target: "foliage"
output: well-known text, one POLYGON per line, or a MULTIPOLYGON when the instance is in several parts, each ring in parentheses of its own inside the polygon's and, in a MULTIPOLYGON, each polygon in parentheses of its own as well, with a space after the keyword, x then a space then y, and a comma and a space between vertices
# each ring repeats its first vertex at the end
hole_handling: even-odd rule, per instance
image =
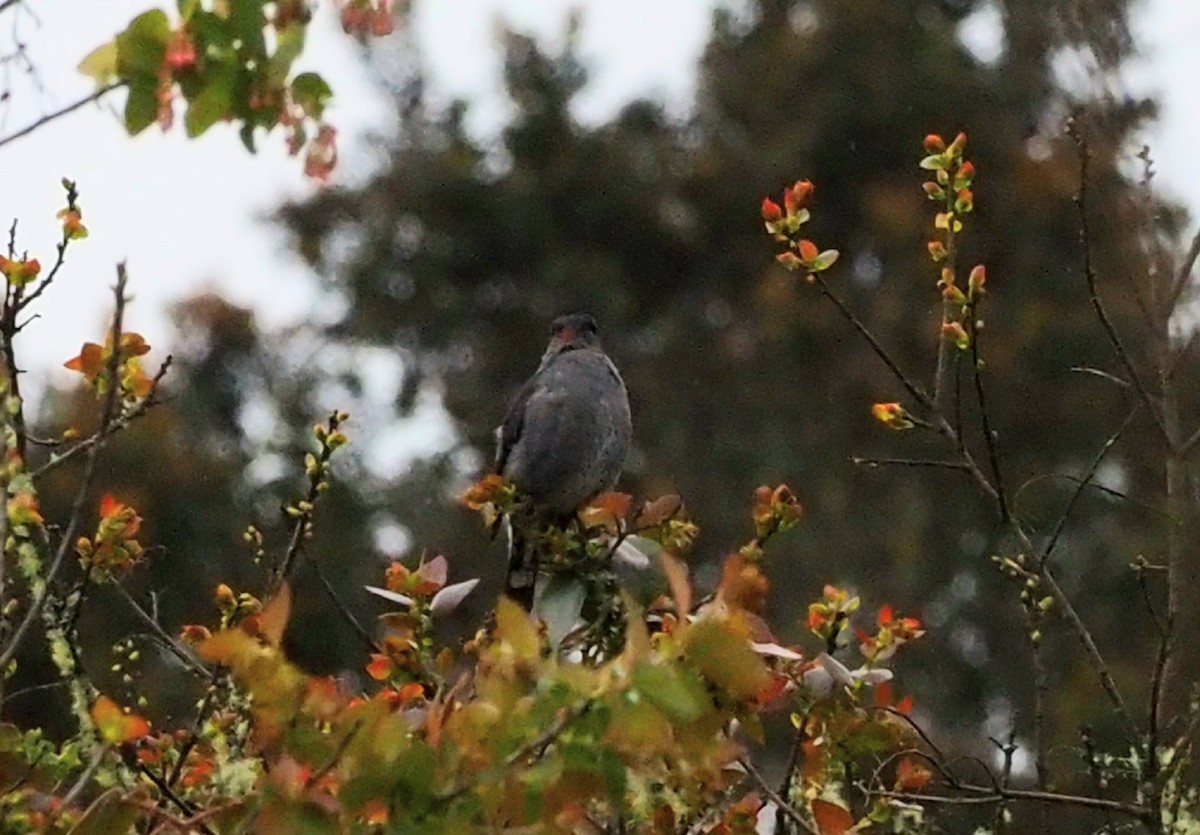
MULTIPOLYGON (((157 123, 164 132, 173 127, 178 99, 184 101, 184 130, 189 138, 199 137, 222 120, 238 125, 240 138, 248 151, 256 152, 259 132, 269 133, 278 127, 284 131, 289 155, 304 153, 304 173, 322 182, 328 179, 337 162, 336 129, 323 118, 333 92, 318 72, 295 73, 292 67, 303 51, 313 11, 306 0, 180 0, 174 17, 157 8, 141 13, 110 42, 99 46, 83 59, 78 69, 95 80, 98 91, 120 86, 127 88, 123 119, 126 128, 132 136, 157 123)), ((353 0, 344 4, 342 19, 346 32, 357 37, 388 35, 394 23, 391 0, 353 0)))

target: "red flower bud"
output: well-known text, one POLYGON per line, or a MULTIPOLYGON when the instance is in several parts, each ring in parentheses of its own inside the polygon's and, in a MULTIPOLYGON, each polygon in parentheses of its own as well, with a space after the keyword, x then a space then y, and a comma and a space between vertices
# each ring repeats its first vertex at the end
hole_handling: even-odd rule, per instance
POLYGON ((957 172, 957 178, 960 179, 969 181, 974 177, 976 172, 973 163, 970 161, 964 161, 957 172))
POLYGON ((819 248, 811 241, 806 239, 799 241, 798 248, 800 259, 807 264, 813 262, 819 255, 819 248))
POLYGON ((768 197, 763 200, 761 208, 763 220, 769 223, 776 222, 782 218, 782 208, 774 201, 768 197))
POLYGON ((925 137, 923 144, 925 150, 931 154, 941 153, 945 150, 946 146, 945 142, 941 136, 937 134, 931 133, 925 137))

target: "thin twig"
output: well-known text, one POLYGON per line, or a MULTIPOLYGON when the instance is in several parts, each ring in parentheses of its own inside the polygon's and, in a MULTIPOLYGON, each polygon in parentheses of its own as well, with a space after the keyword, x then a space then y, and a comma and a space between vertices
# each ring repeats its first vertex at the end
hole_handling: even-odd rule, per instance
POLYGON ((1106 799, 1080 795, 1070 795, 1040 790, 998 789, 981 786, 962 784, 956 789, 972 796, 954 796, 866 789, 873 796, 882 797, 917 803, 931 803, 947 805, 984 805, 1009 801, 1020 801, 1079 807, 1117 813, 1145 820, 1152 812, 1145 806, 1106 799))
POLYGON ((369 651, 382 654, 383 650, 366 629, 362 625, 343 601, 315 560, 309 560, 311 565, 327 596, 336 609, 369 651))
POLYGON ((126 301, 125 290, 127 280, 126 265, 122 262, 117 265, 117 280, 113 289, 115 302, 111 328, 113 349, 106 368, 109 383, 101 413, 101 424, 97 434, 101 440, 89 448, 87 458, 60 542, 44 581, 42 593, 33 601, 16 631, 0 656, 0 669, 6 668, 18 651, 20 646, 51 594, 54 581, 74 547, 75 534, 78 529, 96 472, 98 457, 109 427, 115 416, 120 386, 118 374, 121 358, 120 346, 124 311, 126 301))
POLYGON ((91 761, 58 805, 60 809, 68 809, 79 797, 95 775, 103 759, 108 753, 111 747, 109 743, 105 743, 95 748, 91 761))
POLYGON ((173 362, 173 357, 169 354, 160 366, 151 382, 150 392, 135 405, 115 418, 106 428, 95 433, 61 454, 56 454, 43 464, 31 472, 31 478, 37 479, 97 445, 106 441, 108 437, 127 428, 134 421, 142 417, 153 407, 165 401, 156 396, 161 382, 173 362))
POLYGON ((1050 536, 1042 550, 1039 557, 1039 565, 1045 562, 1051 555, 1079 499, 1095 475, 1104 459, 1131 423, 1143 404, 1139 402, 1134 405, 1121 423, 1098 450, 1068 501, 1063 511, 1058 518, 1050 536))
POLYGON ((1170 449, 1175 449, 1177 441, 1168 430, 1154 400, 1117 331, 1098 293, 1096 273, 1092 261, 1090 230, 1087 207, 1090 154, 1086 137, 1073 120, 1070 131, 1077 144, 1079 160, 1079 178, 1078 193, 1075 200, 1079 217, 1079 240, 1082 253, 1084 274, 1091 303, 1121 363, 1146 407, 1153 421, 1170 449))
POLYGON ((867 342, 874 352, 915 400, 925 408, 931 411, 935 408, 933 402, 923 389, 906 374, 873 334, 826 282, 819 273, 813 275, 816 284, 823 295, 836 306, 843 317, 867 342))
POLYGON ((170 652, 183 662, 185 666, 198 675, 206 679, 212 680, 214 672, 206 667, 189 652, 156 621, 132 596, 121 583, 113 583, 113 587, 138 617, 153 633, 170 652))
MULTIPOLYGON (((540 755, 567 730, 567 728, 591 709, 592 705, 591 701, 584 701, 569 709, 564 709, 556 720, 542 733, 520 746, 505 758, 502 766, 505 770, 514 766, 535 755, 540 755)), ((438 799, 444 803, 449 803, 468 792, 478 784, 478 779, 472 779, 441 794, 438 799)))
POLYGON ((802 830, 810 835, 819 835, 804 816, 774 790, 747 757, 741 757, 738 761, 742 767, 768 799, 775 803, 778 809, 786 815, 802 830))
POLYGON ((980 411, 981 429, 987 451, 992 472, 992 481, 997 494, 996 499, 1002 519, 1007 522, 1011 518, 1011 514, 998 455, 996 434, 991 426, 983 377, 983 363, 981 358, 980 343, 981 334, 977 317, 977 303, 971 303, 967 316, 969 332, 972 363, 972 374, 976 396, 980 411))
POLYGON ((0 139, 0 148, 32 133, 44 126, 85 106, 90 103, 95 102, 114 90, 125 86, 125 82, 114 82, 101 87, 89 95, 59 109, 43 116, 30 124, 0 139))
POLYGON ((952 461, 928 459, 893 458, 868 458, 853 456, 851 460, 853 464, 875 468, 883 466, 896 466, 924 468, 938 468, 965 471, 969 468, 961 461, 952 461))

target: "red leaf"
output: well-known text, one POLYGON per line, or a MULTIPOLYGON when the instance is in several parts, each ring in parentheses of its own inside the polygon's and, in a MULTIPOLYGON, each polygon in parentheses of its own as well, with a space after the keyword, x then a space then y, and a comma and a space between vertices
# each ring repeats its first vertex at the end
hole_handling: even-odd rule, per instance
POLYGON ((906 791, 919 791, 928 783, 932 776, 930 769, 916 761, 911 757, 903 757, 897 765, 896 776, 896 785, 899 790, 906 791))
POLYGON ((854 825, 855 821, 849 812, 842 807, 830 802, 815 798, 811 803, 814 820, 820 835, 845 835, 854 825))

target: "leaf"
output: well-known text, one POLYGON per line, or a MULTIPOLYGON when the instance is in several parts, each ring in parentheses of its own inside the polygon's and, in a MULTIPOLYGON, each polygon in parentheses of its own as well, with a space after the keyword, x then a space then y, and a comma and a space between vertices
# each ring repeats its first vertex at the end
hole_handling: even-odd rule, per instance
POLYGON ((436 615, 445 615, 453 612, 480 582, 479 577, 469 580, 446 586, 436 593, 430 603, 430 611, 436 615))
POLYGON ((813 799, 811 802, 813 817, 820 835, 845 835, 854 825, 854 819, 848 811, 839 805, 820 799, 813 799))
POLYGON ((615 529, 628 513, 632 500, 632 496, 624 493, 608 492, 597 497, 579 512, 580 519, 589 527, 604 526, 615 529))
POLYGON ((136 77, 129 80, 124 116, 124 123, 127 131, 131 136, 135 136, 155 122, 157 115, 158 105, 156 95, 156 83, 152 78, 136 77))
POLYGON ((688 629, 684 642, 685 654, 704 676, 737 699, 746 700, 754 698, 771 684, 771 675, 764 662, 744 638, 736 634, 715 618, 700 619, 688 629))
MULTIPOLYGON (((307 27, 299 22, 293 22, 276 32, 276 48, 269 61, 268 70, 271 75, 280 82, 286 79, 296 58, 303 52, 307 27)), ((293 81, 293 97, 295 87, 293 81)))
POLYGON ((540 644, 537 627, 527 612, 518 603, 503 595, 498 601, 495 612, 496 627, 495 634, 497 640, 509 643, 519 659, 533 659, 540 653, 540 644))
POLYGON ((781 658, 787 660, 802 660, 803 656, 799 653, 773 642, 752 642, 751 647, 754 651, 761 655, 781 658))
POLYGON ((439 555, 428 562, 422 562, 415 573, 418 580, 412 589, 415 594, 420 595, 432 594, 441 589, 446 583, 448 572, 448 563, 444 556, 439 555))
POLYGON ((415 601, 411 597, 391 591, 390 590, 372 586, 363 586, 367 591, 381 598, 406 606, 411 607, 415 601))
POLYGON ((919 164, 920 168, 926 170, 937 170, 944 169, 947 164, 947 160, 943 154, 932 154, 922 159, 919 164))
POLYGON ((326 81, 318 74, 311 72, 298 74, 293 80, 291 86, 293 100, 303 109, 306 115, 318 121, 322 116, 326 105, 332 96, 332 90, 326 81))
POLYGON ((163 63, 167 41, 170 35, 170 26, 166 14, 162 10, 154 9, 137 16, 124 31, 117 36, 117 71, 120 76, 131 81, 136 77, 154 82, 163 63))
POLYGON ((284 582, 276 595, 267 601, 259 615, 259 633, 273 647, 279 648, 290 616, 292 597, 289 584, 284 582))
POLYGON ((576 577, 561 575, 552 576, 540 589, 534 604, 534 613, 546 623, 548 637, 552 646, 558 646, 562 640, 578 623, 586 595, 586 588, 582 580, 576 577))
POLYGON ((641 529, 656 526, 674 516, 682 508, 682 500, 678 495, 667 494, 645 504, 634 522, 634 529, 641 529))
POLYGON ((133 831, 133 825, 139 813, 138 807, 126 802, 121 790, 115 787, 109 789, 96 798, 69 831, 67 835, 116 835, 133 831))
POLYGON ((675 606, 682 623, 690 611, 692 593, 686 564, 663 549, 659 554, 662 565, 675 606))
POLYGON ((219 65, 207 73, 198 93, 190 99, 184 121, 187 135, 191 139, 200 136, 214 124, 230 113, 234 98, 234 91, 238 78, 238 69, 231 65, 219 65))
POLYGON ((831 249, 820 252, 808 267, 812 272, 820 272, 828 269, 838 260, 840 253, 836 250, 831 249))
POLYGON ((896 770, 896 786, 899 791, 920 791, 929 781, 933 776, 931 770, 911 757, 907 755, 898 762, 896 770))
POLYGON ((116 78, 118 69, 118 47, 115 40, 99 46, 82 59, 77 68, 79 72, 91 78, 95 83, 97 87, 102 87, 116 78))
POLYGON ((693 671, 665 662, 655 663, 647 661, 640 664, 634 669, 633 682, 640 695, 677 723, 691 723, 705 715, 713 707, 704 683, 693 671))
POLYGON ((92 704, 90 715, 98 730, 102 739, 108 744, 117 745, 133 741, 142 737, 149 733, 150 729, 149 723, 143 717, 126 713, 109 697, 102 695, 92 704))

